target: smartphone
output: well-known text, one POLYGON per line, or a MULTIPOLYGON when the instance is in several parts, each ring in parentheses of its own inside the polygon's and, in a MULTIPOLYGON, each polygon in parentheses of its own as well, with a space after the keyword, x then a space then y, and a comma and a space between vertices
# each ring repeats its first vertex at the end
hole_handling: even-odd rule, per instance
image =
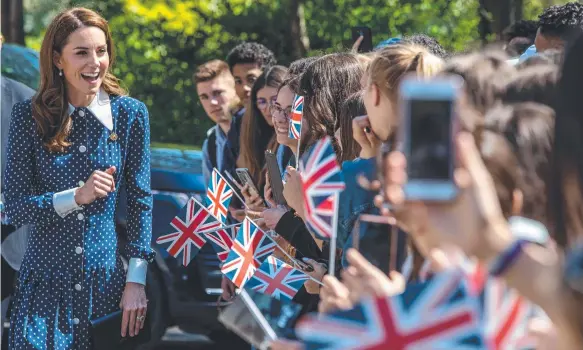
POLYGON ((454 200, 459 192, 453 178, 455 155, 455 148, 454 137, 458 130, 458 124, 455 110, 458 96, 464 81, 458 76, 454 75, 426 80, 421 80, 414 76, 409 76, 405 78, 400 87, 400 92, 402 111, 402 119, 399 139, 401 148, 407 160, 408 181, 404 189, 405 195, 408 200, 415 200, 444 202, 454 200))
POLYGON ((228 180, 229 183, 234 191, 236 191, 239 196, 242 197, 242 195, 239 188, 242 187, 238 180, 237 181, 229 171, 225 170, 224 174, 228 180))
POLYGON ((372 35, 372 31, 370 27, 362 26, 352 27, 352 40, 353 44, 360 36, 363 36, 363 40, 358 48, 358 52, 360 53, 373 51, 372 35))
POLYGON ((401 272, 403 264, 406 258, 406 234, 394 226, 388 225, 388 217, 366 214, 361 214, 355 223, 352 235, 353 243, 353 247, 357 250, 369 261, 376 267, 388 275, 392 271, 396 271, 401 272))
POLYGON ((276 155, 268 149, 265 153, 265 158, 272 194, 273 200, 279 205, 288 205, 283 194, 283 184, 282 177, 277 160, 276 155))
POLYGON ((260 192, 258 191, 257 187, 254 183, 252 178, 247 168, 237 168, 236 171, 237 175, 240 180, 240 184, 243 186, 248 185, 249 187, 249 193, 253 196, 258 196, 260 192))

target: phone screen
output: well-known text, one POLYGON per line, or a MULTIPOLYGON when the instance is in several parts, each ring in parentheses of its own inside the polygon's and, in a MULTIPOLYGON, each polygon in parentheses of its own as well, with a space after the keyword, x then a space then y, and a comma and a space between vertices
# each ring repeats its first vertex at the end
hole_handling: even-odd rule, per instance
POLYGON ((451 176, 452 153, 451 136, 451 124, 453 101, 449 100, 410 100, 410 126, 408 167, 409 179, 448 180, 451 176))

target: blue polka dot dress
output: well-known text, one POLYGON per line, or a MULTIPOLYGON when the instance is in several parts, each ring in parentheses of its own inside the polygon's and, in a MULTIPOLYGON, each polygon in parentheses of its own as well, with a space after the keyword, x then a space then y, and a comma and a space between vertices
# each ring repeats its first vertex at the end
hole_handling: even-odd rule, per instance
POLYGON ((64 153, 49 152, 43 146, 32 116, 31 100, 13 106, 5 177, 5 202, 8 219, 15 225, 34 224, 21 268, 12 312, 9 349, 91 349, 90 321, 118 310, 125 282, 125 273, 119 256, 123 252, 129 258, 140 258, 152 262, 154 254, 150 246, 152 201, 150 186, 149 122, 147 109, 142 102, 128 97, 109 96, 114 130, 109 130, 94 116, 89 108, 77 107, 71 115, 73 125, 67 140, 72 144, 64 153), (83 185, 95 170, 105 170, 116 165, 116 191, 63 217, 56 212, 53 201, 53 194, 83 185), (128 205, 127 244, 121 253, 116 235, 114 217, 119 186, 123 180, 127 189, 128 205))

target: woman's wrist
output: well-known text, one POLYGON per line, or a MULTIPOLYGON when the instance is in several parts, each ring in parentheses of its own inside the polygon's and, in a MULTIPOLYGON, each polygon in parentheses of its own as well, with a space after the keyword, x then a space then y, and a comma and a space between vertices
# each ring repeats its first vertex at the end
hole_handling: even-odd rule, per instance
POLYGON ((517 241, 511 232, 510 227, 504 218, 496 223, 489 225, 489 229, 483 234, 487 236, 485 240, 486 244, 480 247, 479 251, 477 253, 477 258, 481 261, 489 265, 502 254, 510 249, 517 241))

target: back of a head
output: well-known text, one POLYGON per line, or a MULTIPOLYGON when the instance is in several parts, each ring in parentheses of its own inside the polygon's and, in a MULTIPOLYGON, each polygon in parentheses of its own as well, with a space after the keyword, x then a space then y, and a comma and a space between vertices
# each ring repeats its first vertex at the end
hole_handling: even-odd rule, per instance
POLYGON ((556 49, 549 49, 542 52, 536 54, 527 58, 521 62, 516 65, 516 69, 520 70, 526 67, 542 64, 552 64, 558 66, 562 64, 564 56, 564 51, 556 49))
POLYGON ((545 36, 552 37, 556 37, 566 41, 574 34, 581 31, 583 28, 583 4, 575 2, 570 2, 563 5, 555 5, 545 9, 539 17, 539 21, 538 21, 540 33, 545 36))
POLYGON ((288 73, 284 81, 280 87, 284 86, 288 86, 293 92, 297 93, 299 90, 299 85, 301 80, 301 76, 309 66, 311 64, 317 60, 321 56, 311 56, 313 57, 308 57, 297 60, 291 63, 289 68, 288 73))
POLYGON ((402 80, 407 74, 412 73, 421 78, 426 78, 436 75, 443 67, 443 60, 432 54, 428 50, 423 47, 418 45, 404 44, 399 43, 387 46, 377 51, 367 70, 368 81, 377 85, 383 94, 392 99, 397 96, 399 86, 402 80))
POLYGON ((513 39, 518 38, 526 38, 534 41, 538 29, 538 25, 537 21, 529 20, 520 20, 513 23, 506 28, 502 33, 502 40, 505 42, 510 43, 513 39))
POLYGON ((501 90, 507 80, 515 74, 516 69, 507 63, 508 56, 499 51, 486 51, 467 54, 454 57, 447 61, 443 73, 459 75, 464 79, 464 89, 467 95, 469 104, 479 113, 483 116, 489 108, 493 107, 496 103, 501 90))
POLYGON ((528 48, 534 44, 534 40, 526 37, 515 37, 509 41, 505 48, 506 53, 511 57, 516 57, 522 55, 528 48))
POLYGON ((236 64, 253 64, 257 66, 262 70, 264 70, 276 64, 276 59, 273 52, 263 45, 255 42, 244 42, 234 47, 227 55, 227 62, 231 71, 236 64))
POLYGON ((512 105, 502 105, 490 110, 486 116, 486 129, 501 133, 511 145, 513 153, 517 156, 520 167, 518 188, 523 192, 523 202, 522 215, 549 226, 546 213, 547 194, 546 185, 551 167, 551 156, 554 133, 555 115, 553 108, 540 104, 531 102, 525 102, 512 105))
POLYGON ((440 44, 436 39, 425 34, 414 34, 414 35, 403 38, 401 42, 404 44, 409 44, 418 45, 423 47, 432 54, 442 59, 446 59, 449 55, 447 52, 440 44))
POLYGON ((334 127, 340 111, 341 104, 351 95, 361 89, 360 80, 363 73, 362 65, 355 54, 349 53, 335 53, 323 56, 311 63, 301 77, 299 87, 299 94, 304 96, 304 118, 308 127, 310 140, 314 141, 327 135, 333 137, 335 131, 334 127))
POLYGON ((510 103, 533 102, 543 104, 555 109, 557 102, 557 86, 560 76, 559 67, 553 64, 537 64, 520 69, 506 84, 500 91, 499 98, 504 103, 510 103))

